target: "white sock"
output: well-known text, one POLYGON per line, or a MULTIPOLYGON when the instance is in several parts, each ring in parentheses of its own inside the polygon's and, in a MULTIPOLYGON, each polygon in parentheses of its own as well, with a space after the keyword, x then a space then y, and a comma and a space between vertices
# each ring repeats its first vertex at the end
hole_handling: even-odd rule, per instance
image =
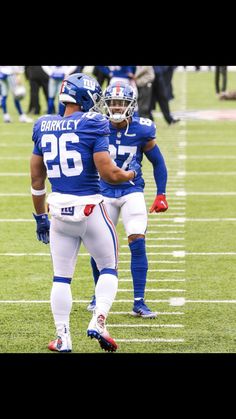
POLYGON ((51 293, 51 308, 54 320, 58 335, 64 333, 69 332, 69 328, 70 314, 72 306, 72 297, 71 288, 70 284, 63 283, 59 282, 53 282, 51 293))
POLYGON ((118 286, 118 279, 116 276, 109 274, 101 274, 96 285, 95 291, 96 301, 96 312, 103 314, 106 318, 108 314, 116 295, 118 286))

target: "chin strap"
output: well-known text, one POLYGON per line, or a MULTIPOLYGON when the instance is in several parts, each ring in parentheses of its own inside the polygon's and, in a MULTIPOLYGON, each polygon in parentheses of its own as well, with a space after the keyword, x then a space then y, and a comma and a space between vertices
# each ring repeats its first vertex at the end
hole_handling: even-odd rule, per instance
POLYGON ((132 137, 136 135, 137 134, 128 134, 129 127, 130 125, 129 120, 130 119, 126 118, 125 119, 127 123, 126 131, 125 131, 124 135, 127 136, 132 137))

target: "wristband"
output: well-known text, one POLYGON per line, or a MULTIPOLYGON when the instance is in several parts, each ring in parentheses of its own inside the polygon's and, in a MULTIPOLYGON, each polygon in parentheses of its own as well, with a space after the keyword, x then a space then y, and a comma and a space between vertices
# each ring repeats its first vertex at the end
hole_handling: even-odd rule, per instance
POLYGON ((46 188, 45 188, 41 190, 35 190, 35 189, 31 187, 31 194, 36 196, 40 196, 46 194, 46 188))

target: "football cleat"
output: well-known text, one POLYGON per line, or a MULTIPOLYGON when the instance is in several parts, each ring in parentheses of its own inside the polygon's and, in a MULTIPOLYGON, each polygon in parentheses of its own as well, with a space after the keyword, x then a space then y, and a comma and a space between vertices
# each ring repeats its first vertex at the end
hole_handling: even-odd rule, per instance
POLYGON ((91 338, 92 339, 94 338, 98 340, 101 348, 109 352, 115 352, 118 347, 116 343, 110 336, 106 328, 105 323, 105 318, 102 314, 98 315, 95 313, 92 318, 89 324, 87 331, 87 336, 91 338))
POLYGON ((4 121, 5 123, 9 123, 12 122, 10 115, 7 113, 6 112, 3 116, 4 121))
POLYGON ((48 348, 48 349, 52 351, 63 352, 71 352, 72 350, 72 344, 71 339, 69 334, 68 333, 60 336, 57 336, 57 339, 54 340, 49 343, 48 348))
POLYGON ((24 114, 21 114, 19 117, 19 122, 28 123, 32 123, 33 121, 33 119, 24 114))
POLYGON ((96 298, 94 294, 92 298, 92 299, 87 307, 87 310, 92 312, 95 308, 96 306, 96 298))
POLYGON ((139 299, 141 300, 135 300, 134 303, 133 310, 131 314, 136 317, 149 318, 155 318, 157 317, 157 313, 156 312, 152 312, 144 302, 144 299, 139 299))

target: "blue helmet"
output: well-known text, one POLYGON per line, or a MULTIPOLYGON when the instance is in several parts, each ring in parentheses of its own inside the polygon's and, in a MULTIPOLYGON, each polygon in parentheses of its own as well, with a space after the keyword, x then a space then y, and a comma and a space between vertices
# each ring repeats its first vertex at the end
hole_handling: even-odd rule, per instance
POLYGON ((100 112, 99 105, 101 98, 102 94, 102 90, 99 84, 95 78, 89 76, 82 73, 76 73, 69 76, 63 80, 59 96, 59 101, 64 104, 69 103, 79 104, 83 112, 94 111, 100 112))
POLYGON ((137 103, 137 99, 136 92, 130 84, 118 81, 115 82, 107 87, 103 94, 104 109, 107 116, 110 121, 117 123, 121 122, 127 119, 133 115, 137 103))

